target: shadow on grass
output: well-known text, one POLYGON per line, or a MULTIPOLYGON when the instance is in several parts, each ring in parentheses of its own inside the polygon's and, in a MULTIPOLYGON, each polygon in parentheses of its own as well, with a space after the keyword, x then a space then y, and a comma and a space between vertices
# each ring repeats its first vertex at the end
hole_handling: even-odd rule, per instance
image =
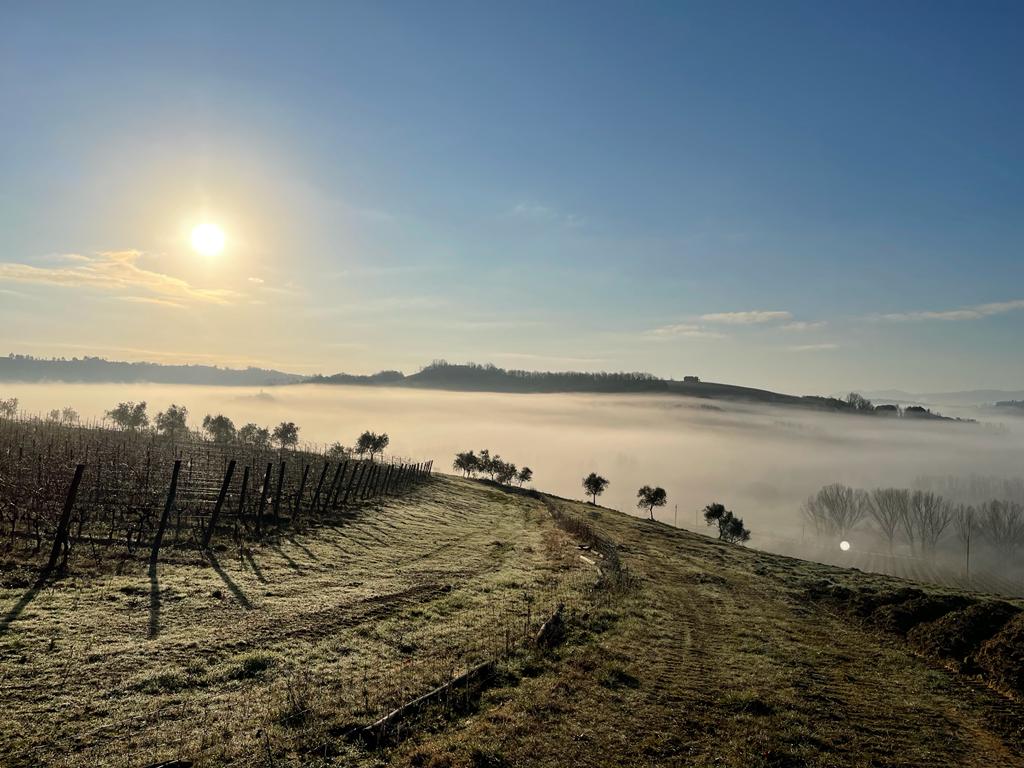
POLYGON ((298 573, 302 573, 302 568, 296 561, 287 554, 279 544, 273 544, 272 547, 286 562, 291 569, 298 573))
POLYGON ((289 536, 287 540, 298 548, 311 559, 315 561, 321 560, 310 549, 301 543, 293 536, 289 536))
POLYGON ((218 560, 213 552, 209 552, 208 557, 210 564, 237 601, 247 609, 252 609, 252 604, 244 593, 223 569, 218 560))
POLYGON ((15 605, 0 618, 0 634, 4 634, 9 628, 12 623, 17 620, 26 607, 31 602, 47 582, 49 574, 45 572, 39 576, 35 582, 22 596, 15 605))
POLYGON ((159 635, 160 627, 160 605, 159 582, 156 562, 150 562, 148 573, 150 584, 150 601, 149 612, 148 639, 154 639, 159 635))
POLYGON ((243 549, 243 559, 248 562, 256 577, 259 582, 264 584, 268 583, 262 571, 254 559, 251 553, 248 549, 243 549))

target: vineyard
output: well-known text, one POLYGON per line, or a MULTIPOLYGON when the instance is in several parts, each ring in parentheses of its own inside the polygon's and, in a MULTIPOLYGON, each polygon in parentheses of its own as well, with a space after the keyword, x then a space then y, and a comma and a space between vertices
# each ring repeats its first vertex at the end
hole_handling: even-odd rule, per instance
POLYGON ((430 475, 431 462, 382 461, 359 458, 335 461, 313 451, 260 448, 236 444, 222 445, 190 435, 178 441, 149 432, 61 424, 34 419, 0 419, 0 538, 9 554, 17 559, 50 557, 49 568, 80 552, 94 558, 148 551, 155 560, 161 547, 205 548, 229 541, 257 540, 273 531, 292 529, 373 498, 405 493, 430 475))

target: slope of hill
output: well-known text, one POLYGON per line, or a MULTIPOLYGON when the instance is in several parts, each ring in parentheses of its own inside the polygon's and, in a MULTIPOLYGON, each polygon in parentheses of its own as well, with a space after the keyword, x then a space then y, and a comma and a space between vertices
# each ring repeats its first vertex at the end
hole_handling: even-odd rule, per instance
POLYGON ((110 361, 96 357, 65 359, 44 359, 21 355, 10 355, 0 358, 0 381, 36 382, 45 381, 115 383, 149 382, 153 383, 240 386, 265 386, 297 383, 307 378, 300 375, 258 368, 235 369, 206 365, 172 365, 144 362, 126 362, 110 361))
POLYGON ((0 381, 21 382, 62 381, 66 382, 129 383, 137 382, 229 386, 267 386, 297 384, 402 387, 456 391, 510 393, 572 393, 673 394, 702 398, 799 407, 864 415, 899 416, 951 420, 917 406, 901 412, 893 408, 856 408, 842 398, 810 395, 796 396, 751 387, 703 381, 687 376, 682 380, 664 379, 642 372, 547 372, 502 369, 492 365, 458 364, 436 361, 410 376, 394 369, 366 375, 343 373, 307 376, 259 368, 233 369, 202 365, 166 365, 144 362, 133 363, 109 361, 100 358, 42 359, 21 355, 0 356, 0 381))
MULTIPOLYGON (((625 766, 1024 766, 1024 724, 1012 676, 983 683, 959 666, 945 667, 915 639, 962 609, 969 595, 934 590, 926 611, 907 582, 761 553, 600 508, 526 492, 507 492, 484 483, 439 476, 418 497, 394 499, 353 511, 324 526, 204 559, 185 553, 162 569, 158 584, 147 579, 142 563, 126 561, 117 573, 79 571, 29 599, 13 565, 6 564, 0 599, 0 672, 6 700, 0 743, 6 765, 125 765, 155 765, 181 759, 178 765, 625 766), (482 662, 497 661, 475 685, 445 689, 416 711, 396 708, 482 662), (565 640, 540 649, 528 641, 560 602, 565 640), (404 715, 380 746, 366 736, 366 726, 390 711, 404 715), (908 639, 863 608, 869 604, 882 611, 908 639), (611 581, 611 561, 621 561, 625 577, 611 581)), ((1006 615, 970 641, 985 648, 980 668, 1013 644, 1017 605, 1006 604, 1006 615)))

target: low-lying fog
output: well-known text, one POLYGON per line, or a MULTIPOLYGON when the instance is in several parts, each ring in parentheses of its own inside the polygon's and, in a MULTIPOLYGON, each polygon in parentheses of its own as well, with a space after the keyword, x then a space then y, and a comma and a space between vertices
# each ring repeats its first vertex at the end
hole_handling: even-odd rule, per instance
POLYGON ((251 421, 271 425, 285 419, 298 423, 303 440, 322 444, 337 441, 350 445, 365 428, 390 434, 392 453, 421 459, 434 458, 436 470, 449 471, 455 451, 488 448, 505 459, 534 469, 536 487, 568 497, 582 498, 581 477, 593 470, 612 481, 601 503, 634 513, 636 488, 646 483, 667 489, 669 504, 655 513, 659 519, 679 525, 694 528, 696 512, 711 501, 720 501, 744 518, 756 542, 771 537, 800 538, 799 504, 822 485, 836 481, 867 488, 885 485, 910 486, 919 475, 981 475, 1020 476, 1024 465, 1024 420, 1008 420, 1006 426, 914 421, 809 412, 805 410, 644 395, 514 395, 312 385, 260 389, 139 384, 6 384, 0 395, 18 397, 24 411, 40 413, 69 404, 85 418, 98 418, 120 400, 147 400, 151 417, 172 402, 188 406, 193 426, 207 413, 225 413, 238 425, 251 421))

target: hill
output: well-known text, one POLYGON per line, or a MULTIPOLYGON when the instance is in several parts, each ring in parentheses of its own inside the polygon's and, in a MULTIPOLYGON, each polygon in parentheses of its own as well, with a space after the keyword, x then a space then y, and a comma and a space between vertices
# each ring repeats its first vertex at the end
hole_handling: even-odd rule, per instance
POLYGON ((97 357, 87 357, 67 359, 46 359, 13 354, 0 358, 0 381, 30 382, 47 381, 113 383, 132 383, 141 382, 175 384, 238 386, 266 386, 297 383, 307 378, 300 375, 259 368, 234 369, 205 365, 170 365, 147 362, 126 362, 110 361, 97 357))
POLYGON ((138 382, 227 386, 267 386, 301 384, 402 387, 456 391, 509 393, 586 393, 683 395, 697 398, 800 407, 861 415, 902 416, 914 418, 952 420, 916 405, 902 410, 893 406, 857 407, 842 398, 810 395, 797 396, 744 386, 702 381, 696 376, 685 376, 683 380, 665 379, 641 372, 550 372, 503 369, 493 365, 459 364, 436 361, 410 376, 396 370, 386 370, 373 374, 302 375, 261 368, 233 369, 202 365, 167 365, 145 362, 117 362, 95 357, 64 359, 45 359, 13 354, 0 359, 0 381, 19 382, 59 381, 71 382, 118 383, 138 382))
POLYGON ((129 754, 137 765, 174 765, 551 766, 1024 766, 1024 727, 1010 655, 1020 622, 1016 604, 1003 603, 1005 615, 960 635, 943 628, 990 599, 753 551, 605 509, 531 492, 504 491, 486 483, 438 476, 418 494, 362 506, 317 527, 203 557, 183 550, 152 584, 141 562, 124 561, 116 572, 96 571, 83 561, 71 575, 30 598, 14 564, 6 563, 0 599, 0 676, 4 681, 6 719, 0 726, 0 747, 7 765, 121 766, 129 754), (954 652, 976 666, 968 669, 938 656, 942 637, 964 639, 954 652), (391 712, 388 730, 365 728, 391 712), (418 707, 401 706, 436 688, 418 707), (546 621, 543 647, 532 641, 546 621))

